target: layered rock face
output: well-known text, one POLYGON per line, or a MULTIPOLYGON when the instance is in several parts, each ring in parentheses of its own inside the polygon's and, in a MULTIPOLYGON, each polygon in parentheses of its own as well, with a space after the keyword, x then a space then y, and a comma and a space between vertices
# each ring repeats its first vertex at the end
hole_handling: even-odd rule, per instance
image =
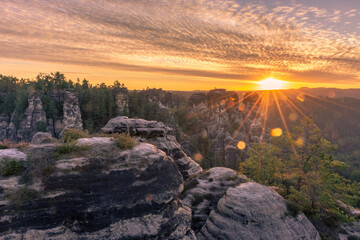
POLYGON ((56 121, 53 119, 48 119, 45 111, 44 110, 42 99, 43 93, 39 91, 28 95, 28 106, 24 112, 24 116, 17 129, 14 123, 15 121, 16 113, 14 112, 10 118, 5 115, 0 115, 0 141, 5 140, 5 139, 20 142, 30 142, 34 134, 39 131, 46 131, 53 136, 57 136, 64 128, 69 127, 79 129, 83 128, 79 101, 79 97, 75 92, 62 90, 64 91, 55 91, 50 94, 50 98, 55 101, 62 102, 62 111, 63 113, 62 118, 56 121))
POLYGON ((172 157, 177 164, 182 174, 185 179, 199 174, 203 170, 200 166, 184 153, 180 145, 176 140, 176 138, 170 135, 167 135, 172 129, 168 127, 164 124, 160 122, 154 121, 149 121, 141 119, 133 119, 126 117, 122 116, 110 120, 105 126, 102 131, 106 133, 126 133, 132 136, 140 136, 147 139, 148 141, 156 146, 167 154, 172 157))
MULTIPOLYGON (((136 143, 132 149, 122 150, 116 145, 116 137, 98 137, 78 139, 73 145, 59 145, 54 143, 30 145, 23 150, 10 149, 0 150, 0 168, 7 161, 23 162, 26 167, 21 176, 14 174, 0 176, 0 238, 9 239, 181 239, 185 240, 212 239, 320 239, 314 227, 302 213, 294 217, 289 210, 283 198, 272 189, 252 182, 244 176, 229 168, 214 168, 203 172, 200 166, 184 153, 174 136, 168 135, 169 129, 162 123, 124 117, 119 117, 109 121, 103 130, 109 133, 126 133, 133 135, 136 143)), ((40 134, 34 141, 46 137, 40 134)), ((349 233, 354 229, 347 228, 349 233)))
POLYGON ((23 141, 28 141, 36 131, 37 127, 40 122, 46 123, 47 122, 46 118, 46 114, 43 110, 43 106, 42 104, 41 97, 42 96, 37 93, 33 93, 35 94, 30 94, 28 98, 28 106, 25 112, 25 116, 23 120, 21 122, 19 126, 19 128, 16 135, 18 140, 23 141))
POLYGON ((229 188, 224 196, 219 201, 216 209, 212 211, 205 224, 197 235, 197 239, 204 239, 208 240, 215 239, 267 239, 271 240, 276 239, 282 239, 286 240, 291 239, 316 239, 320 240, 320 235, 303 213, 293 216, 291 212, 287 209, 287 206, 283 198, 273 190, 265 186, 252 182, 240 184, 236 187, 229 188))
POLYGON ((238 149, 237 145, 240 141, 245 143, 247 147, 254 142, 258 142, 264 137, 262 132, 263 120, 261 113, 257 114, 258 108, 256 104, 257 98, 257 93, 252 93, 244 96, 240 96, 236 93, 227 91, 224 89, 215 89, 206 94, 202 93, 196 93, 190 97, 189 102, 190 108, 188 114, 189 120, 195 122, 196 128, 195 136, 197 135, 201 138, 210 140, 211 146, 212 156, 217 166, 224 166, 237 169, 240 162, 245 156, 246 149, 238 149))
POLYGON ((223 196, 229 187, 233 187, 249 180, 243 175, 239 175, 233 170, 227 168, 218 167, 207 170, 195 178, 192 179, 185 184, 185 189, 182 194, 181 197, 182 202, 187 206, 191 208, 192 212, 192 229, 197 233, 202 227, 205 223, 211 211, 216 208, 216 206, 221 197, 223 196))
MULTIPOLYGON (((0 201, 0 234, 7 239, 122 239, 194 239, 194 235, 190 228, 191 218, 191 212, 189 208, 183 206, 178 198, 183 188, 183 179, 174 161, 168 156, 154 146, 146 143, 140 143, 130 150, 121 150, 117 148, 111 138, 99 138, 95 139, 80 139, 77 144, 80 147, 88 146, 90 148, 82 152, 69 154, 56 161, 54 170, 50 175, 28 187, 38 191, 37 198, 31 201, 19 204, 10 203, 6 196, 13 191, 22 188, 21 184, 15 182, 17 177, 11 177, 11 181, 16 184, 12 185, 12 189, 8 189, 9 178, 0 180, 0 185, 5 189, 0 201)), ((27 151, 29 155, 39 150, 42 146, 32 147, 27 151)))

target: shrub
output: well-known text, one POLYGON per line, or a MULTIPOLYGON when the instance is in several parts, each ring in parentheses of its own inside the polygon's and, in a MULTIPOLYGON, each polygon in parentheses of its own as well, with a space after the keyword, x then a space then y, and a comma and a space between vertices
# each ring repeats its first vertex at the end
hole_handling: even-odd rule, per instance
POLYGON ((24 169, 24 164, 22 161, 18 161, 13 159, 6 159, 1 163, 0 167, 0 171, 1 175, 6 176, 20 175, 23 171, 24 169))
POLYGON ((7 149, 10 148, 2 143, 0 143, 0 149, 7 149))
POLYGON ((56 155, 63 155, 78 151, 87 150, 88 148, 88 146, 78 146, 73 142, 67 142, 57 147, 56 155))
POLYGON ((40 121, 36 123, 36 131, 39 132, 46 132, 47 130, 47 123, 43 121, 40 121))
POLYGON ((39 197, 39 193, 36 191, 25 186, 24 186, 11 193, 7 196, 11 203, 13 204, 20 205, 29 202, 38 198, 39 197))
POLYGON ((52 154, 49 154, 38 157, 29 157, 27 167, 19 181, 19 183, 24 184, 31 184, 33 181, 33 179, 40 179, 42 180, 49 176, 55 169, 55 165, 56 159, 54 155, 52 154))
POLYGON ((134 139, 129 135, 127 134, 118 134, 114 136, 114 137, 116 144, 119 148, 123 150, 128 149, 130 149, 134 147, 135 143, 134 139))
POLYGON ((5 149, 12 148, 13 147, 13 143, 7 140, 2 141, 4 142, 0 142, 0 149, 5 149))
POLYGON ((62 137, 62 142, 66 143, 71 142, 77 141, 76 140, 81 138, 85 138, 89 137, 89 134, 87 130, 83 131, 78 129, 67 128, 69 129, 66 129, 62 137))
POLYGON ((17 144, 16 147, 17 149, 22 150, 26 148, 30 145, 30 144, 31 143, 21 142, 17 144))

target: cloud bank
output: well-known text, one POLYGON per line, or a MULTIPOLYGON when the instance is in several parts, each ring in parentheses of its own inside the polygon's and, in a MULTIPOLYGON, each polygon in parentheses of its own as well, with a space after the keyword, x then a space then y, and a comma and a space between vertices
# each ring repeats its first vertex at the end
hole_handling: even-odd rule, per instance
POLYGON ((319 83, 339 83, 356 84, 360 79, 360 11, 356 9, 342 9, 329 9, 306 5, 300 1, 276 2, 266 4, 260 1, 194 0, 69 0, 60 1, 40 0, 3 0, 0 6, 0 57, 4 59, 16 59, 20 61, 33 61, 88 66, 95 66, 118 71, 124 71, 154 73, 219 79, 229 79, 241 81, 258 80, 263 76, 272 75, 292 81, 319 83))

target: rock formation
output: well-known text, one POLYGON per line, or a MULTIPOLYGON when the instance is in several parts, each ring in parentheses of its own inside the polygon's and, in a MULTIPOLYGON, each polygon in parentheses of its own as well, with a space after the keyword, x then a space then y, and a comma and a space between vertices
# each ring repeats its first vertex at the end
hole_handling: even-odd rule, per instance
POLYGON ((192 212, 192 229, 197 233, 202 227, 205 223, 211 211, 216 208, 216 206, 221 197, 223 196, 228 188, 236 186, 241 183, 249 181, 246 177, 242 175, 238 175, 235 171, 227 168, 217 167, 216 168, 212 168, 204 172, 195 178, 193 178, 185 184, 185 189, 182 194, 181 197, 182 202, 187 206, 191 208, 192 212))
POLYGON ((140 136, 147 139, 148 141, 156 146, 165 152, 174 159, 178 166, 182 174, 185 179, 199 174, 202 170, 200 166, 185 154, 182 150, 181 146, 177 143, 176 138, 170 135, 166 135, 172 130, 164 124, 160 122, 154 121, 149 121, 141 119, 133 119, 126 117, 122 116, 115 118, 111 119, 102 129, 103 132, 108 133, 126 133, 132 136, 140 136))
POLYGON ((204 239, 208 240, 215 239, 235 239, 239 240, 258 239, 270 240, 277 239, 281 240, 296 239, 306 239, 310 240, 315 239, 320 240, 320 235, 308 219, 301 213, 295 216, 287 209, 287 205, 282 197, 273 190, 265 186, 252 182, 248 182, 228 189, 225 194, 218 203, 216 210, 212 211, 205 224, 197 235, 197 239, 201 240, 204 239))
POLYGON ((121 115, 127 112, 128 114, 129 110, 129 105, 128 107, 129 100, 129 96, 128 89, 124 87, 118 87, 120 88, 115 88, 113 89, 113 93, 115 97, 115 102, 117 109, 117 114, 120 115, 121 115))
POLYGON ((53 136, 59 136, 59 134, 64 128, 69 127, 78 129, 82 129, 83 125, 81 117, 79 98, 76 92, 63 90, 61 91, 56 91, 49 93, 50 98, 55 102, 59 102, 62 103, 62 107, 61 112, 63 113, 61 118, 57 120, 48 118, 43 106, 42 97, 45 95, 40 91, 31 93, 28 97, 28 105, 20 121, 17 129, 15 125, 16 111, 10 117, 4 114, 0 115, 0 141, 7 139, 18 142, 30 142, 35 133, 41 131, 45 131, 49 133, 53 136))
MULTIPOLYGON (((0 150, 0 169, 8 161, 23 163, 24 171, 20 174, 0 175, 0 238, 7 239, 181 239, 185 240, 210 239, 320 239, 319 233, 302 212, 296 214, 290 211, 284 199, 271 188, 252 182, 244 176, 231 169, 219 167, 205 171, 184 152, 174 136, 168 135, 170 129, 162 123, 124 117, 118 117, 110 120, 102 130, 107 133, 126 133, 133 136, 136 145, 131 149, 123 150, 116 145, 116 139, 111 135, 104 137, 81 138, 71 145, 55 143, 40 143, 46 134, 40 133, 35 134, 34 143, 22 150, 12 149, 0 150)), ((358 221, 353 225, 342 225, 336 239, 355 239, 359 236, 358 221)), ((224 142, 232 142, 227 133, 224 142)))
POLYGON ((42 123, 46 124, 47 120, 46 118, 46 114, 43 110, 43 105, 41 100, 41 96, 39 93, 35 92, 35 93, 29 95, 28 100, 28 106, 24 114, 25 116, 23 120, 21 122, 17 131, 16 138, 17 136, 17 141, 29 141, 34 133, 37 131, 38 126, 42 123))
MULTIPOLYGON (((190 228, 191 218, 191 213, 190 209, 182 205, 178 198, 183 188, 183 179, 174 161, 163 152, 158 150, 155 146, 145 143, 139 143, 131 150, 120 150, 111 139, 105 139, 99 147, 99 139, 93 140, 98 148, 90 148, 80 153, 74 153, 64 156, 56 161, 54 169, 39 181, 27 187, 37 194, 31 201, 14 203, 15 199, 11 201, 6 197, 17 191, 24 191, 24 185, 18 183, 20 177, 11 177, 0 180, 0 185, 4 193, 0 195, 0 235, 10 239, 49 239, 150 239, 194 239, 194 235, 190 228)), ((79 146, 93 143, 92 139, 78 141, 79 146)), ((30 147, 29 153, 30 157, 35 149, 39 150, 41 147, 30 147)))

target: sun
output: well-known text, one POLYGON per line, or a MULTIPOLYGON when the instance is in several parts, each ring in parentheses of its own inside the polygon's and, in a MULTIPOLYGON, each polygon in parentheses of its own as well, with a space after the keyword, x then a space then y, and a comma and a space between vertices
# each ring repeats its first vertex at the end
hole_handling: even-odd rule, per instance
POLYGON ((271 77, 257 83, 260 85, 260 90, 277 90, 286 88, 286 82, 281 80, 279 80, 271 77))

